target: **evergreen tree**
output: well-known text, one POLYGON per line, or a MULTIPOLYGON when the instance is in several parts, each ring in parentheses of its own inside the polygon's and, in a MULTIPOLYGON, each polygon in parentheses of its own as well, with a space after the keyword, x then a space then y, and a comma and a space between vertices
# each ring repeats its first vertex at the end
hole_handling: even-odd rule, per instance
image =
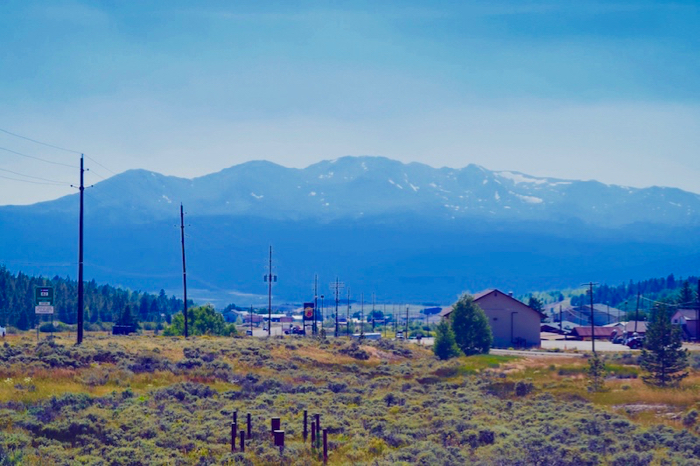
POLYGON ((450 315, 451 325, 453 331, 455 335, 456 344, 465 355, 482 354, 488 353, 493 339, 491 330, 486 316, 484 312, 474 301, 472 296, 465 294, 453 305, 453 310, 450 315))
POLYGON ((680 290, 677 303, 687 306, 694 304, 695 299, 695 294, 690 285, 688 280, 685 280, 680 290))
POLYGON ((534 296, 535 295, 531 295, 528 302, 528 306, 532 309, 541 313, 543 313, 544 309, 544 307, 542 301, 534 296))
POLYGON ((656 305, 652 311, 651 320, 647 327, 644 344, 640 360, 640 366, 649 374, 641 377, 646 384, 661 387, 676 386, 689 374, 685 370, 688 366, 688 357, 687 350, 682 349, 681 328, 671 323, 671 313, 665 305, 656 305))
POLYGON ((126 305, 119 319, 118 323, 121 325, 130 325, 134 322, 132 322, 133 318, 131 312, 131 307, 128 305, 126 305))
POLYGON ((449 323, 446 319, 442 319, 435 329, 436 334, 434 339, 433 350, 434 354, 440 359, 445 360, 459 355, 460 351, 456 344, 455 335, 449 323))

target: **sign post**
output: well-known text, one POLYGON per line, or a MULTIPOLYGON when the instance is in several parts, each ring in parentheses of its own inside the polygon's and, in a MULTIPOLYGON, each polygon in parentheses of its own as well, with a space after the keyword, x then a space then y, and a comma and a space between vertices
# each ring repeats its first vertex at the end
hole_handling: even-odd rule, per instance
MULTIPOLYGON (((50 286, 43 286, 41 287, 35 287, 34 303, 35 305, 35 314, 39 316, 46 314, 53 315, 54 313, 54 288, 50 286)), ((41 320, 40 316, 37 322, 37 341, 39 338, 39 328, 41 320)))

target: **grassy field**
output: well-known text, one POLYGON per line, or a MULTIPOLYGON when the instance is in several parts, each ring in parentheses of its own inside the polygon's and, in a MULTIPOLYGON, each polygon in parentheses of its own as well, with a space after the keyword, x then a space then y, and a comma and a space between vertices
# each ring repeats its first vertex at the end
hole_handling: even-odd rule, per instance
POLYGON ((76 348, 66 334, 37 343, 33 334, 7 336, 0 348, 0 464, 250 464, 322 464, 321 454, 302 439, 303 411, 321 414, 321 426, 329 430, 329 464, 534 464, 547 465, 612 464, 700 464, 700 441, 696 413, 700 408, 700 362, 679 389, 654 390, 641 383, 633 355, 608 355, 610 372, 604 393, 588 393, 584 371, 588 362, 581 358, 533 358, 489 355, 438 361, 429 350, 406 342, 378 341, 357 346, 345 340, 325 341, 289 337, 268 339, 199 337, 192 339, 146 336, 115 337, 87 333, 84 344, 76 348), (245 453, 230 451, 230 422, 235 410, 244 429, 246 413, 251 413, 253 434, 245 453), (268 430, 271 417, 280 417, 286 434, 286 447, 283 453, 273 446, 268 430))

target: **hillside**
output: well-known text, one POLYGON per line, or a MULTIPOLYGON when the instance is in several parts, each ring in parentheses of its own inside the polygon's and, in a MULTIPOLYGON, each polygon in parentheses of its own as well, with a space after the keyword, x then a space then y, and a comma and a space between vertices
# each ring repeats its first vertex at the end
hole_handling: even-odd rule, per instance
POLYGON ((413 344, 385 341, 359 346, 343 341, 331 342, 297 338, 253 339, 137 337, 107 337, 90 334, 79 348, 69 340, 33 342, 33 335, 12 336, 0 350, 0 404, 0 458, 23 464, 107 464, 115 466, 141 464, 220 464, 311 465, 322 464, 321 452, 303 441, 303 412, 320 415, 322 429, 327 429, 330 464, 416 464, 445 465, 540 464, 544 465, 692 463, 700 451, 700 440, 692 407, 697 399, 698 365, 679 390, 651 390, 642 384, 632 357, 609 357, 608 392, 588 394, 583 376, 587 360, 573 357, 523 358, 487 355, 440 362, 427 350, 413 344), (237 410, 238 429, 247 429, 246 414, 251 413, 251 434, 244 453, 230 451, 231 418, 237 410), (282 454, 272 444, 269 431, 271 417, 280 417, 286 445, 282 454))
MULTIPOLYGON (((451 303, 461 292, 497 287, 523 293, 531 290, 573 286, 585 281, 614 282, 669 274, 688 275, 695 272, 700 246, 694 239, 699 229, 700 196, 675 189, 659 188, 637 189, 584 181, 547 179, 513 172, 494 172, 471 164, 461 169, 436 169, 420 164, 405 164, 380 157, 346 157, 295 170, 266 162, 250 162, 190 181, 140 170, 129 171, 97 184, 86 192, 85 276, 135 289, 161 290, 173 295, 180 289, 181 265, 179 229, 179 201, 185 204, 188 260, 193 298, 198 302, 264 304, 266 290, 263 283, 268 245, 273 244, 279 281, 274 290, 276 300, 308 300, 314 274, 319 274, 323 285, 338 276, 357 292, 376 293, 380 300, 451 303)), ((48 275, 75 276, 77 251, 77 199, 75 195, 30 206, 7 206, 0 208, 0 256, 9 269, 48 275)))

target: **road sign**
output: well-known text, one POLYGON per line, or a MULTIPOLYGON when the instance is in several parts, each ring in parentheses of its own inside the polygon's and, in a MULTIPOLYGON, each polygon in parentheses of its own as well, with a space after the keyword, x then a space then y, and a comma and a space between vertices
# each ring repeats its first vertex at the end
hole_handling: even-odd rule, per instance
POLYGON ((314 303, 304 303, 304 315, 306 320, 312 320, 314 316, 314 303))
POLYGON ((54 312, 54 306, 48 305, 39 305, 35 306, 35 313, 38 314, 53 314, 54 312))
MULTIPOLYGON (((53 307, 54 303, 54 288, 50 286, 44 286, 42 287, 35 287, 35 306, 39 307, 44 306, 53 307)), ((53 313, 53 310, 50 312, 53 313)))

